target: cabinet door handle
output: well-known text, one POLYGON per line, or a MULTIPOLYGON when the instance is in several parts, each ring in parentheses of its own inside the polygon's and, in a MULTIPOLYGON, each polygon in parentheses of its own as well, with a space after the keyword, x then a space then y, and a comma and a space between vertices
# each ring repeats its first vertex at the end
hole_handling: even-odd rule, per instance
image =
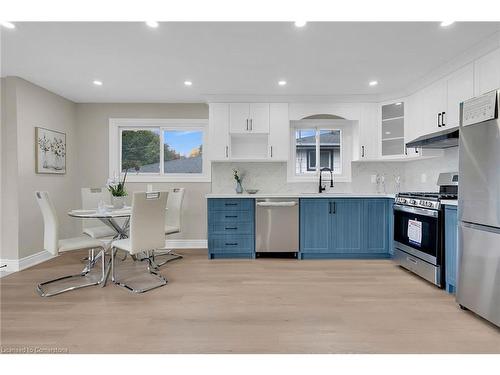
POLYGON ((236 206, 239 204, 237 203, 225 203, 225 206, 236 206))
POLYGON ((227 159, 228 157, 228 146, 225 147, 225 153, 227 159))
POLYGON ((250 119, 250 131, 253 131, 253 119, 250 119))
POLYGON ((333 202, 333 214, 336 214, 336 202, 333 202))
POLYGON ((441 126, 445 127, 443 126, 447 125, 445 123, 445 114, 447 113, 443 112, 442 113, 442 121, 441 126))
POLYGON ((225 243, 226 246, 236 246, 239 244, 235 242, 236 243, 225 243))
POLYGON ((407 150, 406 144, 405 146, 405 155, 408 155, 407 150))
POLYGON ((225 230, 236 230, 239 228, 235 227, 225 227, 225 230))
POLYGON ((441 127, 441 119, 442 113, 438 113, 437 118, 437 126, 440 127, 441 127))
POLYGON ((329 202, 329 214, 332 214, 332 202, 329 202))
POLYGON ((362 158, 366 157, 365 156, 365 146, 362 146, 362 158))
POLYGON ((236 218, 239 216, 235 215, 225 215, 225 218, 236 218))
POLYGON ((270 156, 272 159, 273 155, 273 146, 270 146, 270 156))
POLYGON ((246 122, 246 129, 248 132, 249 128, 249 119, 247 119, 246 122))

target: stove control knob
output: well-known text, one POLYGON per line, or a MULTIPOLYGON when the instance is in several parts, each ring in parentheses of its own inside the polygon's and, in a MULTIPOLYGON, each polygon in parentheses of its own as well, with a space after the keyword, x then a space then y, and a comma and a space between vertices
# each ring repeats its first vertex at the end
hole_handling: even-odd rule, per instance
POLYGON ((432 207, 433 205, 433 203, 431 202, 427 202, 427 207, 432 207))
POLYGON ((410 199, 410 204, 416 205, 414 204, 416 204, 416 200, 412 199, 411 201, 410 199))

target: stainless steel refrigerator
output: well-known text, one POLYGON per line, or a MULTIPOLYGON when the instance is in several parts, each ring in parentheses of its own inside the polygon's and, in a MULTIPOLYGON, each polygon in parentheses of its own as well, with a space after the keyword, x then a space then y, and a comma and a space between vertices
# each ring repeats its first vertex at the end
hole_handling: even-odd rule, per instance
POLYGON ((496 90, 461 104, 459 152, 459 237, 457 302, 464 307, 476 313, 500 327, 500 123, 498 112, 500 97, 500 90, 496 90))

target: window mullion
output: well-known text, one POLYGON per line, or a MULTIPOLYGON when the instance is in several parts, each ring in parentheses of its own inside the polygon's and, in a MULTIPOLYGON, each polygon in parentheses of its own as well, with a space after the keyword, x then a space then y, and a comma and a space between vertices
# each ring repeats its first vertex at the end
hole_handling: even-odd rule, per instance
POLYGON ((160 175, 164 176, 164 128, 160 128, 160 175))
POLYGON ((316 128, 316 174, 319 175, 320 171, 320 160, 320 129, 318 128, 316 128))

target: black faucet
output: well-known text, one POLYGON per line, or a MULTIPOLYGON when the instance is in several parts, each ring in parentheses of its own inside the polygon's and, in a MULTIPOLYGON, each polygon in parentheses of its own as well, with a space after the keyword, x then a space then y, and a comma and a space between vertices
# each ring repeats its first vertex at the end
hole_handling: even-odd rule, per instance
POLYGON ((333 188, 333 172, 331 168, 325 167, 320 169, 319 182, 319 193, 321 193, 327 188, 322 186, 322 172, 325 171, 329 171, 330 173, 330 187, 333 188))

